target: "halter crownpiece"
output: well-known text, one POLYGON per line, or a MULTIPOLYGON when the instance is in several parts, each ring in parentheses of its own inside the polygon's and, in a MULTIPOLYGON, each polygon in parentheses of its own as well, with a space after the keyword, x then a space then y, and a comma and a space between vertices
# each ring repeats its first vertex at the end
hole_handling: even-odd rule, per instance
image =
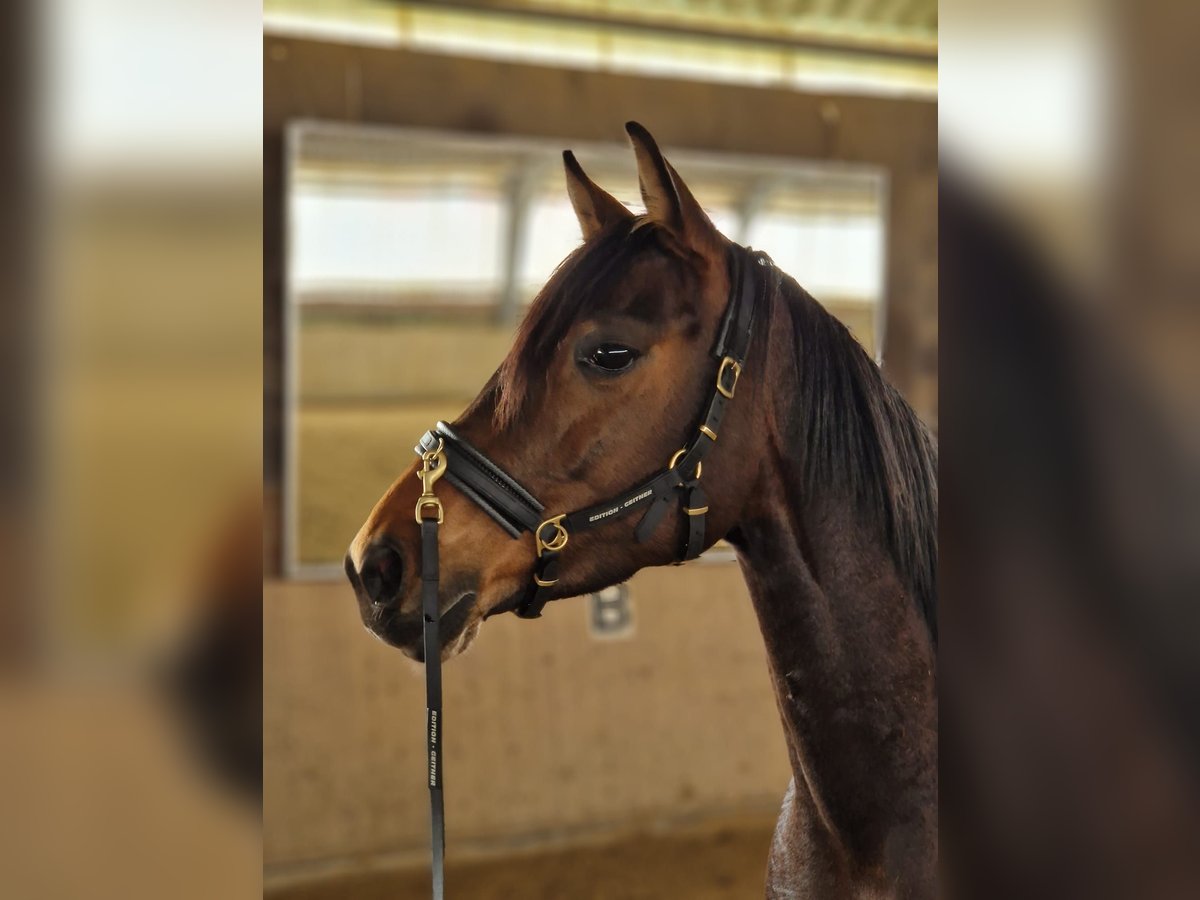
POLYGON ((549 599, 547 589, 557 583, 560 557, 573 535, 646 508, 634 534, 639 543, 651 539, 673 501, 679 501, 688 523, 679 562, 695 559, 704 548, 708 502, 701 484, 702 461, 718 438, 727 403, 733 399, 750 344, 759 290, 766 268, 773 266, 767 255, 735 245, 729 255, 731 294, 711 353, 719 362, 711 395, 691 440, 672 456, 665 469, 614 498, 571 512, 546 518, 544 505, 494 462, 441 421, 424 435, 415 450, 423 459, 436 448, 443 457, 447 480, 476 504, 514 539, 529 531, 534 535, 537 555, 532 583, 515 604, 489 610, 488 615, 511 610, 522 618, 538 618, 549 599))

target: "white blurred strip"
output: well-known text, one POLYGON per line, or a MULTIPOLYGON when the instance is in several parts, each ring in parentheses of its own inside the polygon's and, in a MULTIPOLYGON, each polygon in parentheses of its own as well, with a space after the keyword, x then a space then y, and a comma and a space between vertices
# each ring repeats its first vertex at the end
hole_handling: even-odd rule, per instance
POLYGON ((121 170, 137 174, 197 167, 257 166, 261 158, 262 87, 260 5, 242 0, 204 3, 169 0, 150 4, 139 0, 49 0, 41 6, 44 60, 41 128, 49 161, 58 174, 121 170))
POLYGON ((945 148, 977 173, 1002 182, 1030 177, 1062 181, 1074 185, 1095 181, 1105 163, 1105 102, 1109 94, 1109 57, 1103 20, 1081 16, 1040 22, 1025 17, 1005 20, 964 11, 959 17, 944 15, 940 62, 944 76, 939 101, 940 137, 945 148))
POLYGON ((857 55, 760 47, 742 42, 649 36, 643 33, 554 23, 516 22, 451 11, 406 8, 389 16, 352 9, 343 14, 306 14, 298 11, 266 10, 263 16, 264 32, 276 35, 375 46, 407 47, 418 51, 591 70, 599 70, 712 82, 735 83, 871 95, 931 97, 937 93, 936 64, 872 59, 857 55))

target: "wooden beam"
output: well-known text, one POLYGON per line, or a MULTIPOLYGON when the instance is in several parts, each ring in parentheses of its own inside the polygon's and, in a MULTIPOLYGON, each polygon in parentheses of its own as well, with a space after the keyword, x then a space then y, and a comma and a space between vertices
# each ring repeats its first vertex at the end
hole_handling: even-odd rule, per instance
POLYGON ((514 19, 522 21, 583 27, 593 31, 614 30, 643 32, 668 38, 701 39, 778 49, 857 56, 879 59, 937 63, 937 47, 922 41, 882 41, 877 38, 784 31, 766 24, 760 27, 739 27, 726 23, 703 25, 690 20, 673 20, 662 16, 596 13, 572 7, 558 8, 473 0, 392 0, 399 7, 427 7, 441 11, 451 10, 474 14, 480 17, 514 19))
POLYGON ((502 237, 503 257, 502 285, 497 314, 498 321, 503 324, 514 324, 518 320, 521 305, 520 288, 520 264, 523 257, 529 230, 529 213, 539 185, 544 175, 544 160, 531 159, 517 166, 510 176, 507 187, 507 216, 502 237))
POLYGON ((873 164, 890 169, 907 169, 936 160, 937 103, 926 99, 805 93, 786 86, 768 87, 553 68, 515 63, 269 36, 265 38, 264 130, 275 134, 292 118, 429 128, 480 134, 504 134, 625 143, 624 121, 641 120, 663 145, 724 153, 755 154, 873 164), (828 116, 831 103, 837 108, 836 124, 828 116))

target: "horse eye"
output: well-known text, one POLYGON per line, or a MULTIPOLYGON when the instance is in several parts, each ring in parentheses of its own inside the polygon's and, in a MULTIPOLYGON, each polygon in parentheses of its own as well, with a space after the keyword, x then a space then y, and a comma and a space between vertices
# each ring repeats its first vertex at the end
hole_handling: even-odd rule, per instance
POLYGON ((586 361, 591 365, 602 370, 613 372, 624 370, 632 364, 639 356, 638 351, 630 347, 615 343, 604 343, 595 348, 588 356, 586 361))

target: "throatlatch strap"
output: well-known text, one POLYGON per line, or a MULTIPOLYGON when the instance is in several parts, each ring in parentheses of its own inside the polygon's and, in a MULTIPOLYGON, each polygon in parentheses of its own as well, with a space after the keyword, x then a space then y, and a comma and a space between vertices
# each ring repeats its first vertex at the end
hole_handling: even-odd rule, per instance
POLYGON ((421 580, 421 595, 423 618, 423 648, 426 679, 427 713, 428 782, 430 791, 432 850, 432 895, 435 900, 444 900, 444 858, 445 836, 443 786, 442 781, 442 696, 438 596, 439 563, 438 558, 438 524, 436 516, 421 520, 422 567, 421 580))
POLYGON ((697 558, 703 549, 708 508, 707 496, 698 479, 687 483, 684 510, 688 523, 686 541, 682 561, 689 561, 697 558))
POLYGON ((545 605, 549 602, 548 589, 558 580, 560 552, 545 549, 535 564, 535 577, 514 610, 515 614, 520 618, 531 619, 540 617, 545 605))

